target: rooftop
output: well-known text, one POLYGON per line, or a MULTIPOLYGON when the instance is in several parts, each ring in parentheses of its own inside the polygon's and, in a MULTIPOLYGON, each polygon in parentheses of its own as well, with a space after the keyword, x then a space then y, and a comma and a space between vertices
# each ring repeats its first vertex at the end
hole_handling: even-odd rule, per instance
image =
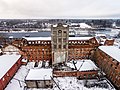
MULTIPOLYGON (((98 67, 90 60, 76 60, 76 64, 75 65, 77 69, 77 70, 81 71, 85 71, 98 70, 98 67)), ((71 61, 67 63, 67 67, 68 66, 75 69, 74 64, 73 65, 72 61, 71 61)))
POLYGON ((118 47, 112 46, 99 46, 100 51, 101 50, 113 58, 119 62, 120 62, 120 49, 116 48, 118 47))
MULTIPOLYGON (((51 37, 22 37, 28 41, 32 41, 43 40, 51 40, 51 37)), ((88 40, 92 38, 93 37, 69 37, 69 40, 88 40)))
POLYGON ((13 55, 6 55, 8 54, 0 56, 0 78, 2 78, 7 72, 17 61, 19 59, 21 55, 11 54, 13 55))
POLYGON ((52 74, 52 69, 47 69, 41 68, 43 69, 30 69, 30 70, 25 80, 51 80, 52 74))

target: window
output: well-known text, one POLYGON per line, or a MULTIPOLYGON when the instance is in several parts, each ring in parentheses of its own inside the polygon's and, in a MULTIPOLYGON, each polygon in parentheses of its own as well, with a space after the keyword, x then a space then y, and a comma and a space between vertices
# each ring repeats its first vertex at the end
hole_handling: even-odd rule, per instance
POLYGON ((111 68, 113 65, 114 64, 111 64, 111 68))
POLYGON ((54 33, 52 34, 57 35, 57 32, 55 31, 52 32, 54 33))
POLYGON ((62 33, 62 30, 59 30, 58 33, 62 33))
POLYGON ((59 45, 59 50, 61 47, 61 45, 59 45))
POLYGON ((65 31, 63 32, 63 36, 67 37, 65 36, 67 36, 67 32, 65 31))
POLYGON ((30 44, 31 44, 31 42, 27 42, 30 44))
POLYGON ((66 45, 63 45, 63 48, 66 49, 66 45))
POLYGON ((57 45, 54 45, 54 49, 58 48, 57 47, 57 45))
POLYGON ((58 36, 61 36, 62 34, 62 30, 59 30, 58 32, 58 36))
POLYGON ((83 77, 86 78, 86 74, 84 74, 83 77))
POLYGON ((58 42, 61 43, 62 41, 61 37, 60 39, 59 37, 58 42))
POLYGON ((9 76, 8 72, 7 75, 8 76, 9 76))
POLYGON ((65 38, 63 38, 63 42, 66 42, 68 40, 65 38))
POLYGON ((40 41, 37 42, 40 44, 40 41))
POLYGON ((3 78, 2 80, 4 81, 6 79, 3 78))
POLYGON ((119 64, 119 62, 117 62, 117 67, 119 64))
POLYGON ((117 67, 114 68, 117 69, 117 67))
POLYGON ((57 42, 57 38, 55 37, 53 37, 53 42, 57 42))

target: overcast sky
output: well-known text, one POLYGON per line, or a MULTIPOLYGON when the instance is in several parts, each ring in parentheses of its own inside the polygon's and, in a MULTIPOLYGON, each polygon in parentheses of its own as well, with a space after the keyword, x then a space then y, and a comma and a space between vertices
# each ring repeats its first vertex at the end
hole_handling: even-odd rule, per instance
POLYGON ((49 18, 120 18, 120 0, 0 0, 0 18, 3 19, 5 18, 6 19, 12 18, 17 19, 24 19, 26 18, 29 19, 49 18))

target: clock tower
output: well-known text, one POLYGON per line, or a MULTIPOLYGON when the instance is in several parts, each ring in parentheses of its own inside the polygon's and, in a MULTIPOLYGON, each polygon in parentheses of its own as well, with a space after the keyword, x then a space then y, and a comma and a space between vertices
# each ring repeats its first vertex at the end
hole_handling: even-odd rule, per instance
POLYGON ((58 25, 52 25, 51 28, 51 38, 52 52, 52 62, 53 66, 54 64, 66 62, 68 58, 68 44, 69 30, 69 26, 68 25, 64 25, 61 23, 56 24, 58 25))

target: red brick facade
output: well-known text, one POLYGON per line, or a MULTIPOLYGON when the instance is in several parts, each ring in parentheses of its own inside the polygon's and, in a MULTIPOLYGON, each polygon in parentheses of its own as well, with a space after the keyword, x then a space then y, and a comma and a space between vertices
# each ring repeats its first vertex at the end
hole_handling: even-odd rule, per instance
POLYGON ((22 57, 20 57, 17 61, 7 72, 0 80, 0 90, 4 90, 4 89, 10 81, 17 71, 21 65, 21 61, 22 57))
POLYGON ((112 81, 114 84, 115 85, 119 88, 120 88, 120 62, 119 62, 111 57, 111 56, 108 55, 99 49, 97 49, 94 55, 94 59, 95 61, 101 69, 103 71, 104 71, 108 79, 112 81))
MULTIPOLYGON (((28 41, 24 39, 23 39, 21 47, 21 52, 22 50, 21 54, 30 61, 34 61, 37 62, 41 60, 48 60, 48 61, 52 60, 52 56, 51 53, 52 55, 51 41, 49 40, 43 41, 45 40, 33 41, 28 41)), ((92 53, 97 46, 98 48, 98 44, 95 38, 90 38, 92 39, 84 40, 69 40, 68 51, 68 60, 72 60, 73 58, 73 60, 82 59, 89 59, 92 53)))
POLYGON ((98 71, 97 70, 95 71, 82 71, 84 72, 80 71, 54 71, 53 74, 54 75, 57 77, 79 77, 80 79, 87 78, 87 79, 90 78, 88 79, 92 78, 96 78, 98 75, 98 71))

